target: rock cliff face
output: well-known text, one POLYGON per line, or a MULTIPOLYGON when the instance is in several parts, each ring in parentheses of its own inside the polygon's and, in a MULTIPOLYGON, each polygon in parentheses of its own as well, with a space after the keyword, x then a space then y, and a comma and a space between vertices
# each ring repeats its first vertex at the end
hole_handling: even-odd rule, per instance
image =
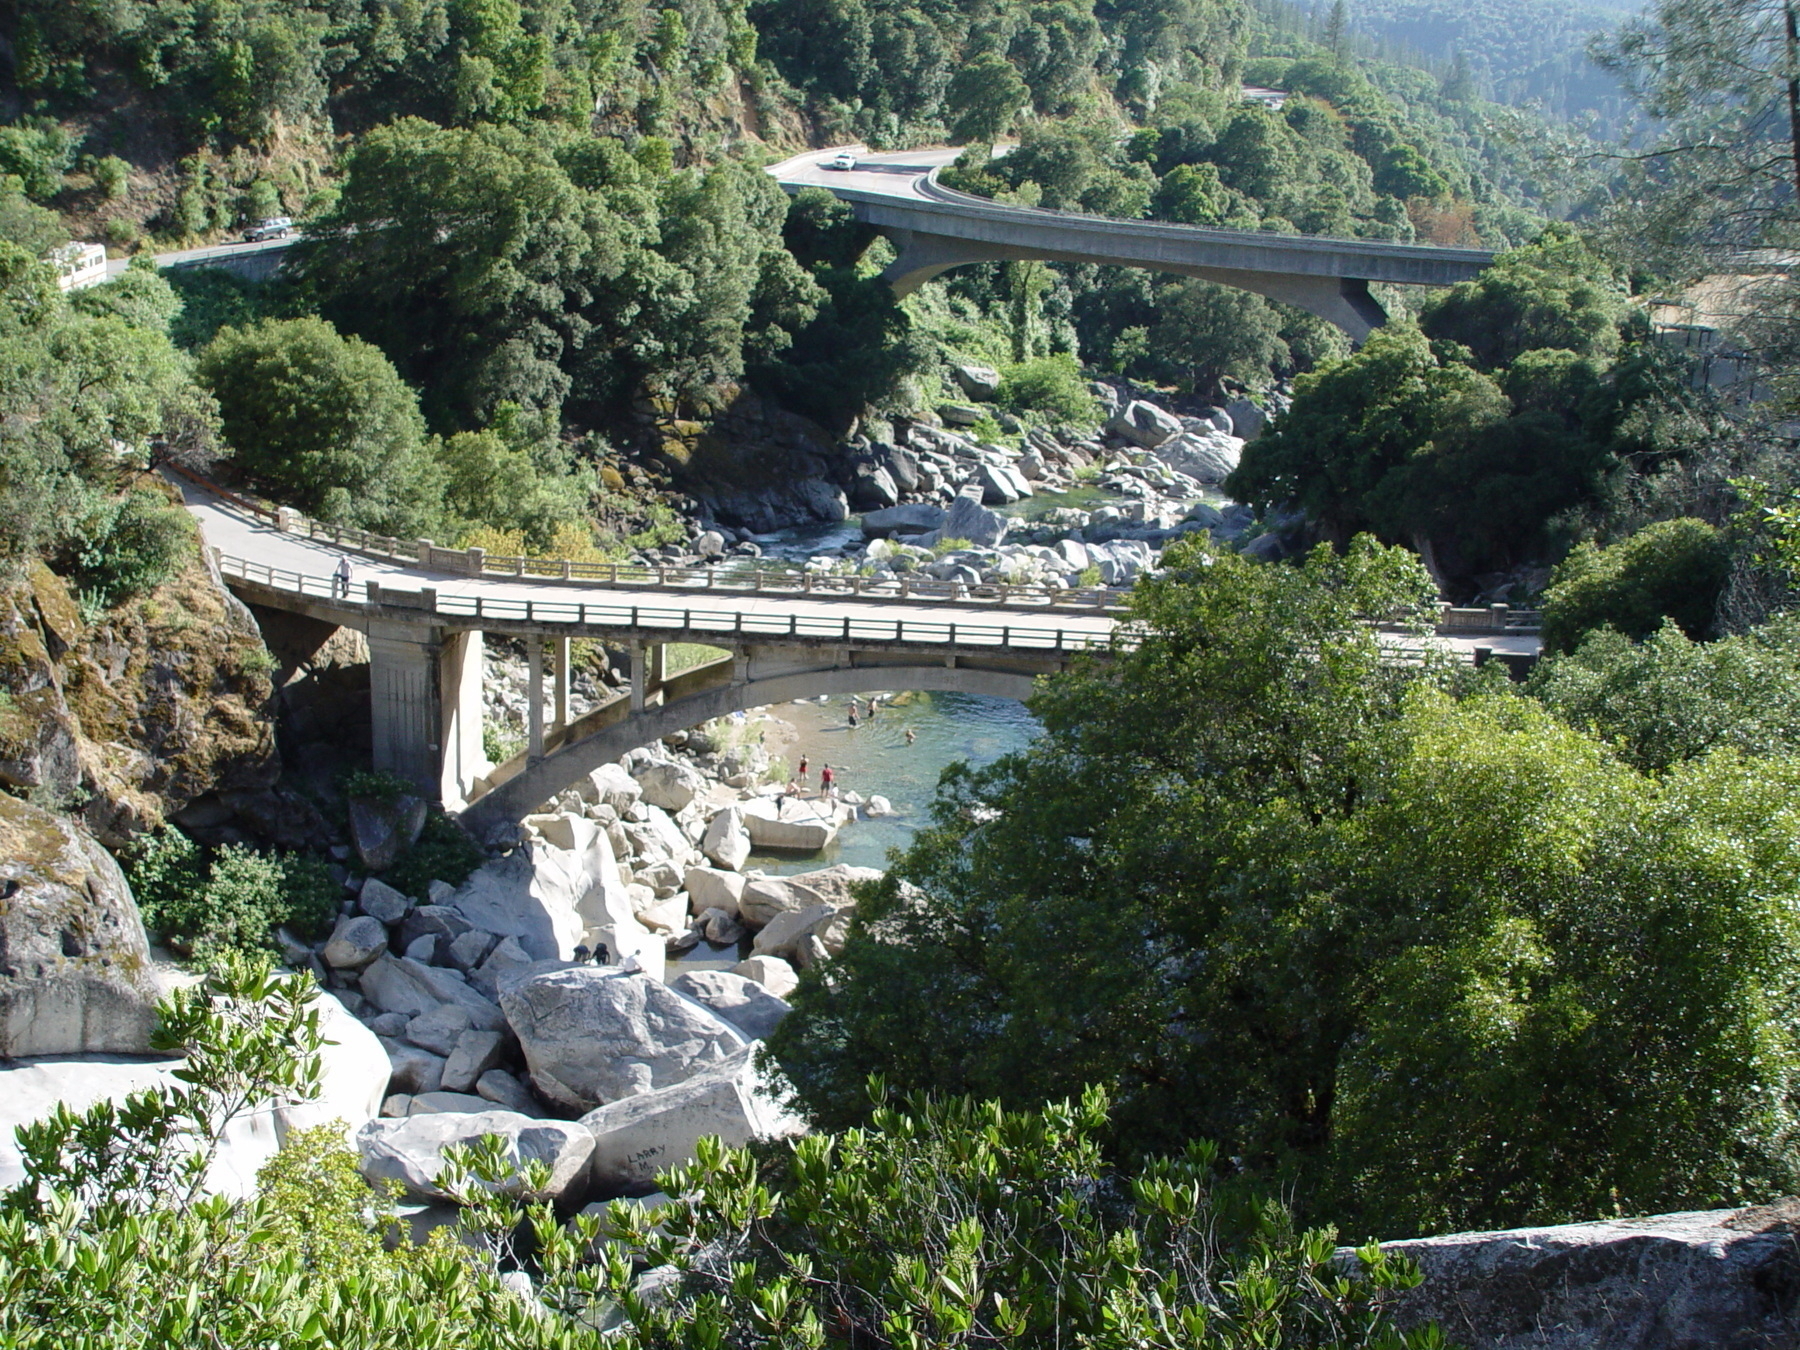
POLYGON ((104 844, 116 848, 208 791, 252 798, 272 793, 278 769, 271 723, 263 711, 271 695, 262 640, 248 610, 231 596, 198 554, 175 580, 89 624, 66 582, 39 564, 0 601, 0 786, 34 793, 46 803, 76 805, 85 824, 104 844))
POLYGON ((150 971, 146 936, 127 883, 111 856, 71 822, 24 802, 0 794, 0 1058, 88 1053, 146 1054, 159 991, 150 971))

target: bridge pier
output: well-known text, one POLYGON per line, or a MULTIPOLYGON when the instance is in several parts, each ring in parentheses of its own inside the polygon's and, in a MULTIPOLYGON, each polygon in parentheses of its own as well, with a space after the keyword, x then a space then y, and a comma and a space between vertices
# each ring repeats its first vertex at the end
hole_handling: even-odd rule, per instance
POLYGON ((483 737, 483 690, 485 678, 485 641, 481 631, 446 633, 440 641, 438 651, 440 701, 442 708, 442 763, 439 778, 440 797, 447 810, 462 810, 476 781, 492 767, 486 756, 483 737))
POLYGON ((443 732, 440 710, 439 632, 409 624, 372 620, 369 625, 372 756, 373 768, 408 781, 428 796, 436 796, 441 782, 440 738, 443 732))

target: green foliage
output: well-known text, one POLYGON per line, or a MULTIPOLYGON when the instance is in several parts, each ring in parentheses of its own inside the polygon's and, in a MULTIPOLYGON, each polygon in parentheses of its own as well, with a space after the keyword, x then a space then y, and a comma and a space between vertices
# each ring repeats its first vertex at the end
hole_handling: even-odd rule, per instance
POLYGON ((91 512, 75 526, 65 561, 76 587, 104 609, 148 591, 172 578, 197 547, 193 523, 185 509, 153 490, 139 488, 118 497, 95 498, 91 512))
POLYGON ((1065 352, 1009 366, 1003 373, 996 401, 1003 407, 1020 414, 1037 413, 1058 424, 1080 426, 1095 422, 1097 404, 1075 359, 1065 352))
POLYGON ((1368 1247, 1360 1250, 1350 1279, 1332 1272, 1333 1232, 1296 1232, 1283 1211, 1217 1175, 1215 1150, 1202 1144, 1121 1177, 1103 1164, 1098 1138, 1106 1119, 1106 1097, 1095 1091, 1036 1112, 1007 1112, 997 1103, 913 1098, 903 1107, 878 1105, 869 1128, 803 1139, 764 1176, 744 1153, 703 1142, 696 1162, 667 1178, 679 1200, 647 1216, 621 1204, 587 1222, 620 1244, 606 1274, 628 1323, 627 1343, 645 1348, 744 1343, 972 1346, 1003 1339, 1019 1344, 1116 1343, 1147 1347, 1301 1347, 1380 1343, 1401 1347, 1436 1344, 1435 1330, 1396 1333, 1385 1312, 1398 1292, 1417 1283, 1417 1271, 1368 1247), (679 1271, 682 1283, 664 1300, 624 1293, 632 1271, 623 1251, 679 1271))
POLYGON ((321 936, 335 914, 339 891, 320 859, 299 854, 261 854, 242 846, 226 845, 208 855, 178 830, 166 827, 140 837, 125 858, 126 873, 146 925, 174 949, 214 968, 234 954, 251 954, 269 949, 271 932, 277 925, 291 925, 300 936, 321 936))
POLYGON ((0 1338, 20 1347, 318 1343, 346 1350, 578 1350, 716 1345, 985 1345, 1000 1336, 1027 1344, 1121 1341, 1155 1350, 1194 1346, 1319 1348, 1352 1344, 1423 1350, 1443 1343, 1433 1327, 1398 1333, 1387 1314, 1397 1294, 1419 1283, 1417 1268, 1368 1244, 1348 1267, 1336 1259, 1331 1229, 1297 1232, 1284 1210, 1223 1175, 1205 1144, 1123 1175, 1102 1161, 1103 1093, 1026 1114, 962 1100, 879 1108, 871 1129, 804 1139, 760 1169, 749 1153, 703 1138, 692 1165, 658 1178, 676 1198, 652 1214, 623 1201, 565 1224, 540 1194, 550 1171, 543 1161, 515 1162, 497 1136, 448 1153, 437 1182, 462 1205, 459 1240, 414 1248, 398 1230, 386 1194, 369 1195, 335 1128, 296 1132, 259 1176, 259 1194, 241 1204, 203 1195, 207 1166, 230 1121, 248 1110, 318 1097, 322 1038, 310 979, 276 977, 270 963, 230 960, 208 985, 166 999, 158 1045, 186 1052, 182 1083, 21 1128, 25 1181, 0 1202, 0 1263, 9 1295, 0 1305, 0 1338), (655 1296, 639 1280, 647 1265, 674 1276, 655 1296))
POLYGON ((339 199, 299 247, 301 272, 329 317, 380 347, 424 391, 426 408, 440 426, 474 428, 505 404, 553 416, 566 404, 602 411, 645 391, 682 397, 743 373, 746 353, 773 352, 787 344, 768 328, 810 319, 810 296, 793 312, 764 293, 782 274, 772 259, 788 209, 785 196, 767 175, 736 160, 654 177, 615 140, 579 136, 553 126, 446 128, 411 119, 376 129, 351 148, 339 199))
POLYGON ((356 768, 347 771, 340 776, 337 785, 346 798, 363 798, 385 806, 392 806, 402 797, 415 793, 414 784, 396 774, 379 770, 356 768))
POLYGON ((494 422, 484 431, 458 433, 437 444, 435 457, 443 476, 443 514, 450 539, 459 539, 474 525, 522 533, 527 550, 541 554, 550 548, 559 531, 584 519, 593 487, 592 474, 576 471, 545 420, 523 417, 515 406, 503 404, 495 410, 494 422))
POLYGON ((423 902, 427 899, 431 881, 442 881, 460 887, 472 872, 486 861, 486 854, 463 829, 440 810, 430 810, 419 839, 383 875, 383 880, 396 889, 423 902))
POLYGON ((16 124, 0 127, 0 174, 11 175, 19 180, 26 196, 41 201, 51 198, 61 190, 64 173, 72 166, 75 143, 60 125, 49 119, 32 118, 16 124))
POLYGON ((1727 746, 1749 757, 1791 756, 1800 751, 1800 632, 1791 618, 1714 642, 1695 643, 1670 622, 1637 643, 1610 627, 1591 631, 1569 652, 1549 656, 1536 666, 1527 687, 1564 720, 1618 746, 1622 756, 1639 769, 1652 773, 1727 746))
POLYGON ((1502 254, 1474 280, 1458 284, 1426 304, 1419 321, 1426 336, 1463 345, 1483 369, 1496 370, 1528 350, 1561 349, 1584 357, 1615 356, 1635 314, 1617 269, 1572 232, 1551 230, 1531 245, 1502 254))
POLYGON ((56 212, 28 200, 18 177, 0 175, 0 238, 17 245, 34 257, 40 257, 69 240, 69 232, 56 212))
POLYGON ((808 1105, 832 1128, 863 1118, 856 1083, 878 1071, 897 1087, 992 1093, 1023 1109, 1097 1082, 1118 1096, 1111 1145, 1129 1156, 1208 1136, 1255 1171, 1291 1179, 1305 1208, 1375 1232, 1428 1232, 1732 1203, 1791 1187, 1800 1044, 1793 1030, 1799 956, 1800 832, 1784 803, 1800 780, 1800 762, 1715 753, 1649 777, 1526 698, 1489 682, 1453 700, 1449 673, 1391 666, 1361 617, 1405 613, 1431 594, 1415 560, 1360 539, 1344 559, 1321 549, 1301 567, 1260 565, 1182 545, 1132 598, 1143 641, 1105 667, 1048 680, 1031 703, 1045 737, 986 771, 947 773, 928 829, 862 897, 846 948, 824 975, 808 970, 771 1045, 808 1105))
POLYGON ((171 319, 169 331, 172 342, 182 350, 192 352, 206 347, 223 328, 251 328, 262 319, 295 317, 290 290, 279 283, 249 281, 228 271, 208 268, 175 269, 162 276, 181 301, 179 312, 171 319))
POLYGON ((1019 113, 1030 100, 1031 92, 1011 62, 998 52, 987 52, 962 65, 950 79, 945 96, 945 110, 952 120, 952 138, 959 143, 992 143, 1008 131, 1019 113))
POLYGON ((1678 519, 1656 523, 1604 549, 1583 542, 1553 572, 1544 600, 1543 641, 1547 652, 1570 652, 1588 633, 1608 626, 1635 640, 1648 637, 1670 619, 1691 638, 1705 637, 1713 627, 1719 596, 1730 566, 1726 544, 1716 529, 1697 519, 1678 519))
POLYGON ((198 357, 197 373, 219 402, 222 429, 241 469, 283 502, 326 520, 409 537, 429 532, 441 491, 436 467, 426 452, 424 426, 416 398, 380 350, 358 339, 344 337, 318 317, 287 320, 266 319, 253 327, 223 329, 198 357))
MULTIPOLYGON (((75 307, 57 289, 50 270, 17 244, 0 241, 0 355, 9 374, 0 383, 0 417, 8 430, 0 439, 0 490, 9 505, 0 525, 0 564, 11 566, 26 554, 80 548, 84 523, 104 522, 111 510, 103 501, 130 483, 132 472, 146 461, 152 437, 160 437, 164 454, 190 462, 205 461, 211 448, 215 413, 210 400, 193 385, 184 362, 154 323, 156 283, 128 273, 120 289, 75 307), (114 294, 128 301, 114 308, 114 294)), ((139 503, 120 512, 155 536, 154 522, 139 503)), ((156 551, 142 535, 129 547, 156 551)))
POLYGON ((75 313, 95 317, 115 317, 134 327, 167 336, 184 307, 182 298, 149 258, 138 258, 120 275, 102 284, 73 293, 69 298, 70 307, 75 313))
POLYGON ((1261 296, 1199 280, 1188 280, 1160 291, 1160 315, 1149 337, 1149 348, 1159 364, 1178 372, 1184 387, 1209 392, 1224 378, 1254 385, 1266 384, 1271 372, 1287 365, 1290 353, 1280 334, 1281 318, 1261 296))

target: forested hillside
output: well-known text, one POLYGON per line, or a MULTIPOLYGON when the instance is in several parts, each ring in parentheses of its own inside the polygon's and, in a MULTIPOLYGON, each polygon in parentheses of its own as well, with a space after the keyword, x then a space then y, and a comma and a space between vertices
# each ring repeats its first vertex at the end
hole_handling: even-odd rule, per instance
POLYGON ((1336 13, 1340 15, 1345 42, 1372 54, 1423 64, 1443 75, 1448 90, 1515 106, 1534 104, 1558 120, 1594 115, 1605 125, 1616 125, 1625 110, 1625 96, 1617 81, 1588 58, 1586 48, 1590 35, 1615 31, 1620 21, 1644 8, 1633 0, 1480 0, 1467 4, 1450 4, 1440 0, 1347 0, 1336 11, 1329 0, 1320 0, 1307 14, 1307 30, 1316 40, 1325 38, 1336 13))

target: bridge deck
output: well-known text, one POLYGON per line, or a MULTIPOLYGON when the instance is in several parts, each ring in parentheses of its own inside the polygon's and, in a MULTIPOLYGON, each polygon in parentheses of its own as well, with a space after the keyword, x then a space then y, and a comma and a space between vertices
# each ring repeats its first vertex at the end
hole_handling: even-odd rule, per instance
MULTIPOLYGON (((395 596, 436 591, 435 621, 448 626, 504 633, 615 630, 624 635, 679 637, 698 642, 713 634, 722 642, 783 639, 908 646, 936 652, 952 647, 1017 650, 1023 656, 1106 645, 1118 622, 1110 615, 1032 608, 1025 612, 984 603, 870 601, 846 596, 645 593, 641 588, 573 584, 563 581, 468 576, 347 552, 324 541, 291 535, 191 483, 178 484, 207 542, 225 558, 228 579, 250 583, 255 600, 330 614, 333 575, 341 557, 353 559, 352 603, 341 607, 340 621, 353 623, 369 581, 395 596)), ((1501 655, 1535 656, 1541 645, 1536 633, 1468 633, 1421 639, 1388 635, 1398 653, 1429 642, 1468 661, 1480 646, 1501 655)))
POLYGON ((348 553, 325 542, 287 533, 191 483, 179 484, 208 544, 225 557, 227 577, 257 584, 259 600, 286 593, 328 607, 332 594, 331 579, 342 557, 352 559, 351 601, 360 601, 372 580, 386 593, 436 592, 436 621, 454 626, 500 632, 561 629, 565 627, 670 630, 732 638, 849 639, 913 644, 936 648, 949 644, 1044 651, 1106 645, 1117 622, 1110 615, 1037 609, 1025 613, 981 603, 921 602, 748 593, 682 595, 551 580, 475 577, 348 553))

